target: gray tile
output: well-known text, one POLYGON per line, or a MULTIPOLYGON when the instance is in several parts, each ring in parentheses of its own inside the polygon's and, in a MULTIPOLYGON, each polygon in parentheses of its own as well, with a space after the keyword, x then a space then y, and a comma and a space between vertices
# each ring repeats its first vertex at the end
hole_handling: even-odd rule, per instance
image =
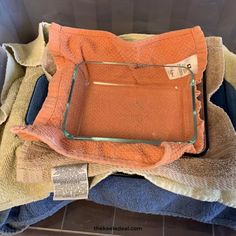
POLYGON ((108 234, 112 232, 111 228, 112 226, 113 219, 114 213, 114 208, 112 207, 105 206, 96 204, 92 202, 83 200, 80 200, 68 205, 65 218, 64 225, 63 229, 67 230, 82 231, 86 231, 94 233, 104 233, 108 234))
POLYGON ((215 235, 213 236, 236 236, 236 230, 232 230, 232 229, 221 226, 216 226, 215 224, 214 229, 215 235))
POLYGON ((201 223, 196 221, 184 219, 176 217, 165 217, 165 236, 191 236, 211 236, 212 234, 212 225, 208 224, 201 223))
POLYGON ((154 235, 157 236, 162 235, 163 221, 163 217, 161 216, 146 214, 131 212, 125 210, 117 209, 116 210, 114 225, 113 230, 113 234, 132 236, 137 236, 146 235, 150 236, 154 235))
POLYGON ((66 208, 62 208, 62 209, 53 215, 47 218, 46 219, 39 222, 36 224, 32 226, 36 227, 46 228, 55 229, 60 229, 61 227, 63 217, 65 209, 66 208))

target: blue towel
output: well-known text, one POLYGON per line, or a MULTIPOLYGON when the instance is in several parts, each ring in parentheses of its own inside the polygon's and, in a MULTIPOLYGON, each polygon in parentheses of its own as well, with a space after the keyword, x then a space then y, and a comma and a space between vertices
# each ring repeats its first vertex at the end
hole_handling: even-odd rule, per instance
MULTIPOLYGON (((113 206, 131 211, 144 213, 187 218, 206 223, 222 225, 231 228, 236 229, 236 209, 228 207, 216 202, 204 202, 172 193, 156 186, 144 179, 138 179, 126 177, 110 176, 91 189, 89 195, 89 200, 90 200, 99 204, 113 206)), ((51 196, 44 200, 28 204, 5 211, 0 213, 0 232, 3 235, 10 235, 19 233, 25 230, 28 226, 48 217, 56 212, 64 206, 70 203, 69 201, 53 201, 51 196)))
POLYGON ((28 226, 36 223, 54 214, 59 210, 71 202, 72 201, 53 201, 53 196, 52 193, 49 197, 43 200, 35 202, 12 208, 11 209, 0 212, 0 235, 11 235, 18 234, 22 232, 26 229, 28 228, 28 226))
POLYGON ((231 228, 236 229, 236 209, 225 206, 217 202, 206 202, 179 195, 160 188, 154 185, 147 180, 116 176, 110 176, 91 189, 89 195, 89 199, 97 203, 105 205, 113 206, 131 211, 145 213, 162 215, 183 217, 206 223, 222 225, 231 228))

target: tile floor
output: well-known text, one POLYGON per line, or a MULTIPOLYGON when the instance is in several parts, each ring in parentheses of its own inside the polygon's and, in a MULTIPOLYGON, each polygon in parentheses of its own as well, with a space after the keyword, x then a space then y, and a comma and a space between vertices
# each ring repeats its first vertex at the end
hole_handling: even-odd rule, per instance
POLYGON ((178 218, 157 216, 131 212, 107 206, 100 205, 87 201, 83 200, 72 203, 58 212, 54 215, 32 226, 23 233, 19 234, 22 236, 76 236, 74 235, 83 236, 119 235, 126 236, 153 236, 151 235, 160 236, 236 236, 236 231, 224 227, 200 223, 195 221, 178 218))

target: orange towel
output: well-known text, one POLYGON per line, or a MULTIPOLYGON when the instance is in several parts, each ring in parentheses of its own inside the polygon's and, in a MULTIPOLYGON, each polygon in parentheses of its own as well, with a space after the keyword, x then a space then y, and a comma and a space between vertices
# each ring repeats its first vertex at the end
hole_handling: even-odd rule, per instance
MULTIPOLYGON (((140 41, 128 42, 121 39, 111 33, 102 31, 76 29, 62 26, 56 24, 52 24, 49 30, 49 49, 53 56, 57 67, 57 71, 50 83, 48 96, 40 112, 32 126, 24 127, 15 127, 12 131, 26 140, 39 140, 48 144, 51 148, 64 155, 73 158, 86 162, 117 165, 124 167, 130 167, 146 169, 169 163, 181 157, 184 152, 195 153, 202 150, 204 143, 204 134, 203 121, 199 118, 200 103, 197 99, 197 113, 198 137, 195 144, 180 144, 167 142, 163 142, 160 147, 148 144, 132 144, 103 142, 81 141, 70 140, 65 137, 61 129, 66 102, 71 84, 72 74, 75 64, 83 61, 104 61, 133 62, 151 64, 172 64, 183 60, 193 55, 197 55, 198 66, 198 70, 195 76, 196 84, 200 83, 202 78, 202 74, 206 66, 207 52, 205 39, 200 27, 175 31, 154 36, 140 41)), ((168 121, 173 122, 173 117, 168 121)), ((167 75, 163 73, 163 77, 167 75)))

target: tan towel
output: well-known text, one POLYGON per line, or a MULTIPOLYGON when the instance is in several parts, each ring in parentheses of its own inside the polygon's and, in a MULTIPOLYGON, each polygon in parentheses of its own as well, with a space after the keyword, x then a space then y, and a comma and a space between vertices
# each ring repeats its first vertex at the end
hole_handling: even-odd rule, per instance
POLYGON ((25 76, 22 78, 22 82, 10 115, 3 132, 2 137, 0 149, 0 180, 1 178, 0 187, 0 211, 17 205, 21 205, 27 203, 45 198, 49 195, 50 188, 50 184, 35 184, 31 185, 17 182, 16 180, 15 157, 15 152, 16 148, 23 144, 22 140, 10 132, 11 127, 16 124, 24 124, 24 119, 33 90, 35 83, 39 76, 43 74, 41 67, 27 67, 25 76))
MULTIPOLYGON (((5 105, 5 101, 8 95, 8 92, 11 86, 14 82, 16 80, 23 76, 24 76, 24 66, 37 66, 42 64, 41 62, 44 54, 45 44, 46 44, 45 40, 48 36, 48 27, 51 25, 45 22, 39 23, 38 33, 38 37, 33 41, 27 44, 13 44, 15 43, 8 44, 6 43, 2 45, 3 49, 6 51, 7 57, 7 61, 5 78, 2 90, 1 97, 0 118, 0 125, 5 122, 10 112, 15 99, 11 99, 11 103, 8 98, 8 103, 5 105)), ((49 77, 50 78, 49 74, 45 74, 49 77)))
MULTIPOLYGON (((44 51, 44 47, 41 46, 45 44, 44 38, 39 33, 39 37, 32 43, 24 45, 18 44, 5 44, 11 54, 12 61, 18 63, 17 67, 22 67, 23 75, 20 79, 16 76, 12 82, 11 80, 5 88, 8 88, 5 93, 7 94, 6 99, 4 95, 3 98, 4 103, 1 108, 6 107, 2 110, 11 112, 6 123, 0 126, 1 134, 0 157, 0 211, 19 205, 25 204, 34 201, 43 199, 48 196, 52 188, 50 184, 27 184, 16 182, 16 164, 15 162, 16 158, 15 153, 17 148, 24 143, 15 135, 10 132, 11 127, 16 124, 20 125, 24 125, 25 116, 32 93, 36 82, 39 76, 43 74, 43 71, 40 65, 44 51)), ((39 27, 40 33, 44 24, 40 24, 39 27)), ((17 74, 12 71, 11 74, 17 74)))
POLYGON ((7 58, 6 70, 4 82, 2 89, 1 96, 0 116, 0 125, 4 123, 7 119, 9 115, 16 96, 19 89, 13 90, 11 92, 12 99, 8 99, 7 103, 6 101, 9 90, 14 82, 16 80, 17 80, 24 75, 24 71, 23 67, 18 64, 14 57, 11 53, 11 49, 10 49, 8 44, 3 44, 3 48, 6 52, 7 58))
MULTIPOLYGON (((91 187, 110 174, 119 171, 126 173, 136 173, 144 176, 156 185, 177 193, 202 200, 213 201, 217 201, 236 207, 236 192, 234 191, 236 184, 235 149, 236 151, 235 136, 235 132, 231 123, 226 113, 220 108, 208 101, 209 125, 210 149, 207 155, 201 158, 181 159, 169 165, 164 166, 148 171, 142 171, 123 169, 107 165, 89 164, 88 171, 89 176, 94 176, 91 187)), ((51 176, 50 172, 52 167, 80 163, 75 160, 71 160, 53 151, 44 144, 35 142, 35 143, 26 142, 24 146, 17 152, 17 177, 18 181, 27 182, 51 182, 51 176), (35 173, 43 178, 34 178, 35 173)), ((230 62, 224 60, 223 45, 220 37, 207 37, 208 50, 207 87, 208 99, 218 89, 222 82, 224 74, 224 64, 230 64, 230 62)), ((132 34, 120 36, 127 40, 142 39, 146 35, 140 35, 132 34)), ((225 78, 229 80, 226 68, 225 78)))

